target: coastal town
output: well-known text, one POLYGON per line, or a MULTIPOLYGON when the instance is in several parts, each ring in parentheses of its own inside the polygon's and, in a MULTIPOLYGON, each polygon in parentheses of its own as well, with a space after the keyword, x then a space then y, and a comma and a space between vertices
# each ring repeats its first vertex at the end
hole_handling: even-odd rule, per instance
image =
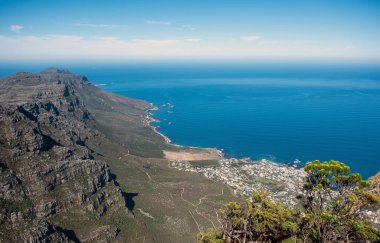
POLYGON ((249 158, 239 159, 232 158, 228 159, 223 158, 223 159, 212 161, 196 161, 174 160, 170 162, 170 165, 175 168, 180 170, 194 172, 203 174, 206 177, 213 180, 220 181, 234 189, 235 193, 240 195, 247 196, 251 195, 252 191, 257 190, 267 191, 271 193, 269 197, 290 205, 291 206, 295 206, 297 202, 295 198, 301 191, 306 172, 301 168, 297 168, 296 165, 287 165, 277 164, 264 159, 259 161, 253 161, 249 158))

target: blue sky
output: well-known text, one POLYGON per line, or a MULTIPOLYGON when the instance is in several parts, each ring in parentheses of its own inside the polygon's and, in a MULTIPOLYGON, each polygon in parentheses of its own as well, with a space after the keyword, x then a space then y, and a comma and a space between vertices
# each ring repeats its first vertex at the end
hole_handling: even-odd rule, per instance
POLYGON ((104 1, 88 0, 76 1, 0 0, 0 60, 81 59, 238 59, 244 60, 249 59, 261 60, 266 59, 297 59, 380 60, 380 1, 376 0, 242 0, 195 0, 189 1, 169 0, 104 1))

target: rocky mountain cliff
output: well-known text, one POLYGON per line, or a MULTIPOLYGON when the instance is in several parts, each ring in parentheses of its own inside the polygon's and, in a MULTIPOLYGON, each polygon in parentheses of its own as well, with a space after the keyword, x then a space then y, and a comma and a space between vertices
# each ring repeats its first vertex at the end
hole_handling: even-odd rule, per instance
POLYGON ((101 225, 80 238, 72 231, 54 223, 54 219, 77 207, 84 216, 91 216, 95 218, 101 218, 105 215, 114 212, 129 214, 123 193, 105 161, 94 159, 94 153, 86 144, 89 139, 93 139, 102 135, 94 127, 95 120, 84 104, 82 96, 79 91, 91 85, 84 76, 77 76, 65 70, 55 69, 49 69, 39 74, 23 73, 18 73, 0 80, 0 202, 1 206, 0 217, 0 241, 4 242, 79 241, 90 241, 96 239, 110 239, 117 236, 119 229, 106 224, 101 225))

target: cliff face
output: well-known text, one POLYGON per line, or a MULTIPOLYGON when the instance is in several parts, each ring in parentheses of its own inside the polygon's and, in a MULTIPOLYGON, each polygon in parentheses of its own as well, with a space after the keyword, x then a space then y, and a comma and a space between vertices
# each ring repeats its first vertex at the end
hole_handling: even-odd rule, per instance
MULTIPOLYGON (((31 242, 52 241, 79 241, 78 236, 72 231, 54 223, 60 216, 67 217, 67 213, 75 209, 81 212, 83 216, 101 218, 108 214, 115 212, 129 214, 123 193, 105 161, 94 159, 93 151, 87 147, 87 141, 102 136, 94 127, 94 118, 87 109, 78 90, 82 90, 87 86, 92 86, 85 77, 74 75, 65 70, 51 69, 39 74, 19 73, 0 80, 0 202, 1 206, 0 217, 0 241, 8 242, 25 241, 31 242)), ((80 240, 110 239, 117 236, 119 230, 115 227, 105 224, 104 224, 81 236, 80 240)))

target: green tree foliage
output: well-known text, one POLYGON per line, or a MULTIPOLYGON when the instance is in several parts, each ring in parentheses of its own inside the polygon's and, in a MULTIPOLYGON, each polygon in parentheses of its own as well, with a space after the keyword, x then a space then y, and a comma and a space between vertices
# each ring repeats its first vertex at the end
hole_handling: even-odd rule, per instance
POLYGON ((270 200, 267 193, 254 192, 251 199, 244 205, 234 202, 228 203, 222 211, 221 216, 221 229, 208 231, 199 235, 200 242, 209 243, 232 242, 344 242, 372 240, 380 240, 380 234, 372 227, 371 223, 363 220, 363 210, 370 206, 380 203, 380 199, 375 195, 367 191, 369 183, 361 179, 360 174, 350 173, 349 167, 338 161, 321 162, 317 161, 307 163, 304 169, 308 174, 305 180, 303 193, 298 197, 300 204, 300 209, 292 209, 279 203, 270 200))
POLYGON ((213 243, 220 242, 251 242, 255 241, 264 242, 278 242, 291 237, 298 232, 298 223, 294 219, 299 218, 299 212, 296 210, 290 209, 276 202, 272 202, 268 197, 269 193, 264 193, 254 192, 251 199, 243 208, 239 203, 233 202, 228 203, 222 211, 222 230, 210 231, 200 235, 201 242, 213 243))
POLYGON ((313 242, 361 241, 368 239, 378 239, 379 233, 371 226, 370 222, 365 222, 362 218, 363 210, 372 205, 379 204, 380 200, 377 196, 365 190, 370 184, 363 180, 359 173, 350 173, 350 168, 343 163, 337 161, 321 162, 317 160, 316 161, 307 163, 304 169, 308 174, 304 187, 304 192, 299 198, 304 212, 304 216, 300 228, 301 229, 300 236, 303 239, 308 239, 313 242))

